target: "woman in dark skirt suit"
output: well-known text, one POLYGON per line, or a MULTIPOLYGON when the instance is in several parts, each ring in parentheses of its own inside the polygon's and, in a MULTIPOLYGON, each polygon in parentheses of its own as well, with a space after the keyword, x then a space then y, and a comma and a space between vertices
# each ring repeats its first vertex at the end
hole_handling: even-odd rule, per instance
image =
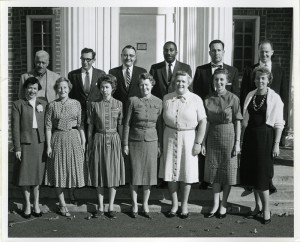
POLYGON ((161 128, 162 128, 161 123, 162 101, 150 93, 155 83, 153 77, 147 73, 142 73, 139 78, 139 82, 140 96, 130 98, 127 107, 127 113, 124 124, 123 137, 123 150, 125 154, 129 156, 131 167, 131 181, 132 211, 131 215, 134 219, 137 215, 138 210, 137 197, 138 186, 143 185, 143 215, 150 219, 148 203, 151 185, 157 185, 157 158, 159 157, 162 143, 161 142, 162 135, 161 128))
POLYGON ((273 176, 273 159, 279 155, 279 144, 282 132, 285 122, 283 119, 283 103, 279 95, 275 93, 272 89, 268 87, 271 83, 273 78, 269 69, 265 67, 258 67, 253 70, 255 78, 255 84, 257 89, 249 93, 246 98, 243 112, 242 133, 243 140, 241 158, 240 177, 242 185, 253 187, 256 205, 254 211, 247 216, 250 217, 256 217, 263 214, 262 224, 267 224, 271 222, 271 214, 269 206, 269 181, 273 176))
POLYGON ((36 97, 38 91, 42 89, 42 88, 38 80, 34 77, 29 77, 24 83, 23 87, 25 90, 25 98, 15 101, 12 106, 12 135, 15 153, 18 163, 18 175, 16 185, 21 186, 24 194, 25 202, 25 207, 23 211, 23 218, 30 218, 31 214, 35 216, 38 217, 42 216, 39 206, 39 187, 42 183, 45 169, 45 164, 42 160, 45 139, 44 124, 45 111, 47 102, 36 97), (31 213, 30 194, 30 187, 33 188, 34 201, 33 206, 33 212, 31 213))
POLYGON ((214 199, 214 204, 210 212, 205 216, 208 218, 216 216, 223 219, 226 215, 227 201, 232 185, 235 185, 239 183, 239 168, 237 156, 240 151, 240 139, 241 127, 240 122, 242 118, 240 107, 239 98, 234 94, 226 90, 226 85, 228 82, 228 77, 229 73, 226 69, 220 68, 213 73, 213 83, 216 91, 207 97, 206 97, 204 102, 208 121, 207 123, 206 130, 205 141, 202 147, 202 152, 205 156, 205 165, 204 180, 212 184, 214 199), (220 197, 221 187, 223 187, 223 194, 222 201, 220 204, 220 197))

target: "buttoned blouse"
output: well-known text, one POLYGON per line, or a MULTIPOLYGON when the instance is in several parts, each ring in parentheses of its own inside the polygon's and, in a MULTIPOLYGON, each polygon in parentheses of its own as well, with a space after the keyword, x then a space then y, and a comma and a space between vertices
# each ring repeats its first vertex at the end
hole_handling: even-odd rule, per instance
POLYGON ((121 125, 123 117, 122 104, 121 102, 111 97, 110 100, 103 100, 103 99, 97 102, 91 102, 90 110, 88 112, 88 117, 87 121, 89 125, 90 124, 94 126, 95 130, 95 132, 103 132, 107 131, 112 130, 116 131, 118 125, 121 125))
POLYGON ((142 137, 148 141, 153 140, 157 140, 158 138, 156 128, 157 122, 160 117, 162 110, 162 101, 158 98, 152 95, 150 98, 130 97, 128 103, 126 113, 126 117, 124 122, 123 141, 123 145, 128 145, 128 140, 141 140, 141 136, 142 137), (141 134, 141 131, 143 131, 144 135, 141 134))
POLYGON ((163 107, 163 118, 166 125, 173 128, 182 129, 195 129, 200 121, 206 117, 205 109, 204 108, 202 99, 197 95, 188 91, 184 95, 178 96, 176 92, 170 93, 164 96, 163 107))
POLYGON ((212 124, 222 124, 233 123, 237 120, 243 120, 240 107, 239 98, 234 94, 226 90, 223 94, 219 94, 215 92, 206 98, 204 102, 207 116, 207 120, 212 124))
POLYGON ((33 108, 33 119, 32 128, 36 129, 38 127, 36 117, 35 111, 36 103, 36 98, 29 100, 28 101, 33 108))
POLYGON ((46 129, 51 131, 53 126, 56 130, 68 131, 66 130, 70 130, 73 128, 83 128, 83 126, 81 114, 81 107, 80 103, 76 100, 68 98, 66 101, 56 100, 50 103, 46 113, 46 129))

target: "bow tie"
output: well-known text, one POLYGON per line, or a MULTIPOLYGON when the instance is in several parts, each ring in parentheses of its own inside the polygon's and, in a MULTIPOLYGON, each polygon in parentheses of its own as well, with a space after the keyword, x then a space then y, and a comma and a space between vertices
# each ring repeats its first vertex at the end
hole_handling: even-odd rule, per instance
POLYGON ((214 68, 222 68, 223 66, 222 65, 218 65, 213 63, 211 63, 211 67, 214 68))
POLYGON ((174 102, 176 99, 180 99, 183 104, 186 100, 186 98, 184 96, 180 95, 179 95, 175 97, 174 98, 174 102))

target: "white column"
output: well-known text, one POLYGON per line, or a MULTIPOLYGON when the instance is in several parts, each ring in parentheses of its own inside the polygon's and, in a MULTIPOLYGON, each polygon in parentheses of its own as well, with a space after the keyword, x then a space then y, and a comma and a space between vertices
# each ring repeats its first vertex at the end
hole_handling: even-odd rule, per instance
POLYGON ((119 47, 119 28, 118 30, 119 22, 119 8, 98 7, 92 8, 72 7, 70 8, 62 8, 61 23, 61 69, 61 75, 66 76, 68 72, 81 67, 80 58, 80 53, 83 48, 92 48, 96 53, 96 60, 94 64, 94 67, 101 69, 107 72, 116 63, 119 58, 118 54, 116 53, 119 47))
POLYGON ((223 41, 225 45, 225 51, 224 62, 230 65, 232 64, 232 24, 232 8, 176 8, 176 28, 175 32, 176 42, 179 46, 179 50, 178 59, 189 64, 194 72, 197 66, 210 62, 210 57, 208 53, 209 49, 209 43, 215 39, 219 39, 223 41))

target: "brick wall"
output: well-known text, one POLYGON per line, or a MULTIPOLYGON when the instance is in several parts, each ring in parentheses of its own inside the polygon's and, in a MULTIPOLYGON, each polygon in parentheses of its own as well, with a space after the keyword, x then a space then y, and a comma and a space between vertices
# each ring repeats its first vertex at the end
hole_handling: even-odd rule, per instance
POLYGON ((243 15, 260 16, 260 40, 268 39, 272 41, 274 49, 273 61, 281 65, 285 71, 286 75, 286 80, 290 80, 290 67, 292 38, 293 18, 293 9, 291 8, 233 8, 233 15, 243 15))
MULTIPOLYGON (((8 77, 10 81, 8 83, 8 89, 9 121, 10 117, 11 106, 12 102, 18 99, 18 87, 21 74, 27 72, 27 42, 26 19, 27 15, 55 15, 55 28, 54 32, 55 36, 55 55, 54 72, 60 73, 60 65, 61 67, 60 58, 61 58, 60 53, 61 46, 60 35, 60 27, 61 25, 60 20, 61 8, 37 8, 31 7, 29 8, 23 7, 8 8, 8 77)), ((11 146, 11 133, 9 129, 9 143, 11 146)))

